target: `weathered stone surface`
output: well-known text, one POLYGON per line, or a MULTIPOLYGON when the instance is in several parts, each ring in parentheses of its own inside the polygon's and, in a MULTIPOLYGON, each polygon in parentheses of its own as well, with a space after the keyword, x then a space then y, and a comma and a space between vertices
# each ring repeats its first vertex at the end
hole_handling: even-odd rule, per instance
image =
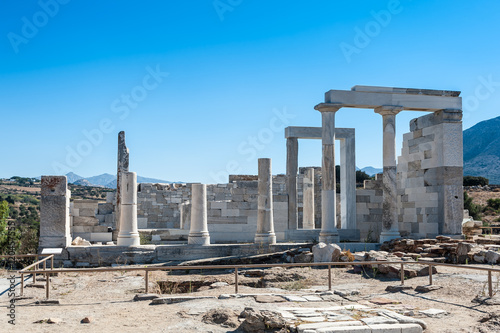
POLYGON ((443 288, 442 286, 434 285, 420 285, 422 286, 417 286, 415 289, 416 292, 425 293, 443 288))
POLYGON ((314 262, 338 262, 341 254, 341 249, 338 245, 334 244, 326 244, 321 242, 313 246, 312 250, 314 258, 314 262))
POLYGON ((287 301, 282 297, 280 296, 264 295, 256 295, 255 297, 255 301, 259 303, 276 303, 283 302, 287 301))
POLYGON ((243 322, 240 327, 244 332, 252 333, 254 332, 256 333, 263 332, 270 329, 275 330, 280 329, 288 327, 287 326, 286 322, 280 313, 262 310, 263 311, 257 311, 252 308, 246 308, 240 315, 241 318, 246 318, 243 322))
POLYGON ((486 262, 490 264, 497 264, 500 259, 500 253, 495 251, 489 250, 486 253, 485 258, 486 262))
POLYGON ((385 291, 395 293, 393 292, 398 292, 406 290, 413 289, 413 287, 406 285, 394 285, 392 286, 387 286, 385 290, 385 291))
POLYGON ((91 323, 93 320, 93 318, 89 316, 85 317, 80 321, 80 322, 84 324, 91 323))

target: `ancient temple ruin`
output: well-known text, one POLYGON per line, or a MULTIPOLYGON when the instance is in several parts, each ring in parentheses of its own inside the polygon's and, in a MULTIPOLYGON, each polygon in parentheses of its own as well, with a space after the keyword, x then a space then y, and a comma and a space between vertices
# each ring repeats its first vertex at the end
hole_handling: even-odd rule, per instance
MULTIPOLYGON (((117 191, 109 195, 106 201, 101 203, 77 199, 70 204, 65 176, 42 176, 41 226, 40 247, 66 247, 69 253, 82 253, 82 249, 71 249, 70 240, 79 236, 95 244, 91 247, 106 251, 106 244, 118 244, 115 248, 132 247, 139 249, 139 233, 152 244, 213 247, 217 244, 246 243, 277 245, 289 242, 303 242, 320 241, 329 243, 375 241, 381 242, 400 237, 433 237, 439 234, 460 236, 463 217, 462 176, 462 117, 460 92, 450 91, 362 86, 356 86, 349 90, 331 90, 325 93, 325 100, 314 107, 322 115, 322 125, 317 127, 290 126, 285 129, 287 159, 286 174, 271 175, 271 159, 259 159, 257 175, 230 175, 227 184, 136 184, 135 173, 128 171, 129 152, 126 147, 124 132, 119 133, 117 180, 117 191), (355 128, 335 128, 335 116, 337 112, 353 112, 347 108, 371 109, 382 116, 383 146, 383 173, 374 180, 365 181, 363 188, 356 188, 355 163, 355 128), (299 139, 322 139, 322 167, 302 168, 298 165, 299 139), (404 134, 401 154, 397 157, 395 147, 395 119, 398 113, 406 110, 427 112, 422 117, 411 120, 409 133, 404 134), (336 190, 335 167, 335 142, 340 140, 340 194, 336 190)), ((155 248, 158 257, 163 248, 155 248)))

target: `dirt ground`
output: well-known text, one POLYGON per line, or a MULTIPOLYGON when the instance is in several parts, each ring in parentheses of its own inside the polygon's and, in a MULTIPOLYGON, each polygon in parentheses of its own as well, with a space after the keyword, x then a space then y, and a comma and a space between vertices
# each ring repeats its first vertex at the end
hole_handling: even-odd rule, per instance
POLYGON ((485 206, 487 205, 487 200, 490 199, 500 199, 500 189, 495 189, 494 191, 490 191, 474 190, 471 189, 467 191, 468 195, 472 198, 473 198, 473 203, 485 206))
MULTIPOLYGON (((50 298, 60 300, 60 305, 35 304, 45 298, 45 290, 40 288, 25 288, 24 296, 29 298, 16 301, 15 326, 8 324, 7 309, 9 299, 6 292, 0 298, 0 332, 94 332, 98 331, 109 332, 116 328, 121 332, 238 332, 234 329, 201 322, 203 314, 212 309, 232 309, 239 313, 247 307, 263 310, 284 307, 327 307, 337 305, 359 304, 390 309, 424 320, 428 325, 426 332, 500 332, 500 323, 498 319, 480 323, 481 319, 488 317, 490 313, 498 313, 500 305, 482 305, 471 302, 476 296, 487 294, 486 276, 484 272, 470 270, 464 271, 446 267, 438 267, 438 274, 434 274, 433 283, 444 288, 426 293, 417 293, 412 289, 394 293, 384 291, 387 286, 400 284, 399 279, 388 279, 378 275, 369 277, 354 273, 351 268, 334 268, 332 289, 359 289, 359 295, 328 302, 309 302, 257 303, 253 297, 196 300, 175 304, 149 305, 150 301, 133 301, 134 296, 145 291, 144 276, 135 272, 65 273, 51 278, 50 298), (449 314, 441 318, 429 318, 417 312, 431 308, 446 310, 449 314), (394 300, 393 304, 383 305, 372 304, 369 299, 382 297, 394 300), (60 319, 57 324, 35 323, 50 318, 60 319), (87 324, 79 323, 86 316, 91 316, 91 322, 87 324)), ((285 270, 287 275, 299 277, 294 281, 269 283, 264 287, 249 287, 259 285, 259 278, 239 276, 239 294, 293 294, 298 295, 316 290, 326 290, 328 283, 327 269, 291 268, 285 270)), ((190 289, 194 290, 204 281, 206 285, 194 292, 180 295, 195 295, 216 296, 234 293, 234 273, 213 271, 208 272, 172 275, 165 272, 152 272, 150 278, 150 292, 160 292, 157 281, 170 281, 162 284, 169 286, 171 282, 192 281, 190 289), (229 285, 212 289, 207 285, 217 281, 226 281, 229 285)), ((405 281, 405 285, 414 287, 428 284, 428 277, 416 277, 405 281)), ((499 290, 498 276, 493 274, 495 293, 499 290)), ((7 272, 2 270, 0 280, 7 281, 7 272)), ((180 291, 180 286, 169 290, 180 291)), ((19 294, 19 285, 15 293, 19 294)))

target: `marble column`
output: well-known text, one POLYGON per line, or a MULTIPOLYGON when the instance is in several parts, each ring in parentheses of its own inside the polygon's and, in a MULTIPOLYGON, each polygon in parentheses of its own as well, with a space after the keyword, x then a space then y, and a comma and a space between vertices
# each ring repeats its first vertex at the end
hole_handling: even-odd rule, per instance
POLYGON ((140 240, 137 223, 137 174, 134 172, 122 172, 120 175, 121 180, 120 189, 120 210, 119 231, 117 239, 117 246, 136 246, 140 245, 140 240))
POLYGON ((326 103, 321 103, 314 108, 322 113, 322 118, 322 218, 321 229, 319 237, 319 241, 325 243, 339 243, 339 236, 336 224, 336 197, 335 162, 335 114, 341 107, 341 105, 326 103))
POLYGON ((287 179, 288 205, 288 230, 296 230, 298 227, 297 198, 297 184, 298 162, 298 139, 295 137, 287 138, 287 159, 286 163, 287 179))
POLYGON ((315 229, 315 222, 314 195, 314 168, 307 168, 305 171, 303 181, 303 229, 315 229))
POLYGON ((356 229, 356 176, 355 153, 355 142, 354 129, 351 135, 340 141, 340 156, 341 164, 340 162, 341 206, 341 229, 356 229))
POLYGON ((272 244, 276 244, 276 237, 274 232, 273 209, 272 175, 271 162, 271 158, 260 158, 258 161, 258 205, 257 228, 255 239, 255 243, 272 244))
POLYGON ((192 184, 191 216, 190 232, 188 238, 188 244, 197 245, 210 245, 210 238, 208 230, 207 219, 207 199, 206 184, 192 184))
POLYGON ((399 229, 397 195, 396 170, 395 135, 396 131, 395 124, 396 115, 404 108, 397 106, 383 106, 375 108, 375 112, 382 115, 383 121, 383 200, 382 231, 380 235, 380 243, 400 237, 399 229))

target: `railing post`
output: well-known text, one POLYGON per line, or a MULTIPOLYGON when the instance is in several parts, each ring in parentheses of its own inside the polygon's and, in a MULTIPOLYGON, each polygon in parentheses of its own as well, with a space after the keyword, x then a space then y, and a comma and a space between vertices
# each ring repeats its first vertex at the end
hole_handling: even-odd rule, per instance
POLYGON ((235 267, 235 294, 238 294, 238 267, 235 267))
POLYGON ((54 255, 51 255, 51 270, 55 269, 54 268, 54 255))
POLYGON ((147 270, 145 270, 145 293, 149 293, 149 271, 147 270))
POLYGON ((488 287, 489 297, 491 298, 493 295, 492 278, 491 270, 488 270, 488 287))
POLYGON ((404 265, 405 264, 401 263, 400 278, 401 276, 401 285, 404 285, 404 265))
POLYGON ((47 273, 45 274, 46 280, 46 299, 49 299, 49 283, 50 279, 49 278, 49 274, 47 273))
POLYGON ((328 290, 331 291, 332 289, 332 280, 331 269, 331 265, 328 265, 328 290))
POLYGON ((43 269, 45 272, 46 268, 46 259, 43 263, 43 269))
POLYGON ((23 296, 24 284, 24 275, 25 274, 21 273, 21 290, 20 295, 23 296))
POLYGON ((432 285, 433 281, 433 275, 431 274, 433 274, 432 270, 433 272, 433 267, 430 263, 428 266, 429 274, 429 285, 432 285))

